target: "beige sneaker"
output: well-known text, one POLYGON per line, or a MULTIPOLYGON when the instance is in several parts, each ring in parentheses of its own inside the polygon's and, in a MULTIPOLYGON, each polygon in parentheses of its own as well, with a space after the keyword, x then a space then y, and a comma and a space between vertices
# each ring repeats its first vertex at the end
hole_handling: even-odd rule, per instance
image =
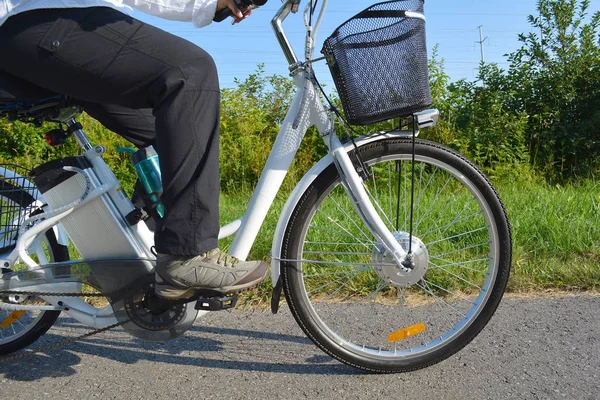
POLYGON ((191 256, 158 255, 155 273, 156 284, 155 291, 158 296, 172 300, 188 299, 198 292, 205 291, 217 292, 223 294, 235 294, 254 287, 267 277, 268 269, 268 263, 264 261, 241 261, 221 251, 218 248, 197 256, 191 256))

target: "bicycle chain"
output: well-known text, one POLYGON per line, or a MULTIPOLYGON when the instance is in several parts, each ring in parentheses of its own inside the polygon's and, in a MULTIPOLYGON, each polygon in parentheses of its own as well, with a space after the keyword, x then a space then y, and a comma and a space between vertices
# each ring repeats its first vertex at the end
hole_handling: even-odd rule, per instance
MULTIPOLYGON (((37 354, 47 352, 56 348, 61 347, 97 334, 104 332, 122 325, 130 321, 129 319, 128 319, 103 328, 97 329, 93 331, 46 346, 19 354, 5 357, 0 357, 0 364, 17 360, 37 354)), ((16 295, 33 296, 76 297, 86 296, 89 297, 105 297, 105 294, 89 293, 67 293, 45 292, 21 291, 14 291, 0 290, 0 295, 16 295)))

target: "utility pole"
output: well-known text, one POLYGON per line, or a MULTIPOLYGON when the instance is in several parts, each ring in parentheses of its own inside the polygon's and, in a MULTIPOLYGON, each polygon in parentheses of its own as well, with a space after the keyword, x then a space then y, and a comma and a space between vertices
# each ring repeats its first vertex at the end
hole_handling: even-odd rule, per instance
POLYGON ((544 44, 543 42, 544 38, 542 22, 542 16, 541 9, 539 14, 540 28, 540 43, 542 51, 544 51, 544 44))
POLYGON ((484 43, 488 38, 489 37, 483 38, 483 33, 482 29, 483 25, 481 25, 477 28, 479 29, 480 40, 481 41, 475 42, 480 44, 481 52, 481 62, 483 63, 485 62, 484 49, 484 43))

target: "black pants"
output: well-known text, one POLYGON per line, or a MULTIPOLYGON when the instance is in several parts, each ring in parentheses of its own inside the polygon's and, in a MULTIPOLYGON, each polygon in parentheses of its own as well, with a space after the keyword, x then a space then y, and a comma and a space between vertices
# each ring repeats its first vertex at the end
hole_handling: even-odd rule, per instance
POLYGON ((140 146, 154 144, 159 155, 164 189, 162 198, 165 208, 165 217, 155 236, 156 250, 162 254, 195 255, 216 247, 219 228, 218 200, 219 196, 218 154, 219 110, 220 92, 214 61, 206 52, 189 42, 109 8, 95 8, 35 10, 12 16, 0 28, 0 69, 50 90, 83 101, 86 111, 110 129, 140 146))

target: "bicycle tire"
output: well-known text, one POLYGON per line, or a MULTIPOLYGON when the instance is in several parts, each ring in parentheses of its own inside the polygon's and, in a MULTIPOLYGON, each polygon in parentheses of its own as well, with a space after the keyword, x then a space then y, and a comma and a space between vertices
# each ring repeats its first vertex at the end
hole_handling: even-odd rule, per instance
MULTIPOLYGON (((61 312, 49 310, 47 311, 27 311, 14 322, 4 328, 0 325, 0 355, 6 355, 22 349, 28 346, 37 340, 51 328, 56 321, 61 312), (14 329, 17 324, 21 329, 14 329)), ((23 190, 7 181, 0 180, 0 208, 7 200, 19 207, 25 208, 31 205, 35 200, 27 191, 23 190)), ((53 230, 49 229, 45 235, 46 243, 50 261, 65 261, 69 260, 69 256, 68 247, 59 244, 53 230)), ((0 309, 0 324, 8 318, 13 312, 0 309)), ((2 247, 2 253, 7 252, 13 249, 15 244, 2 247)))
MULTIPOLYGON (((383 373, 412 371, 440 362, 463 348, 482 330, 494 313, 501 299, 509 277, 512 249, 510 228, 505 209, 494 187, 480 170, 455 151, 438 144, 418 139, 415 143, 415 179, 414 206, 409 211, 412 156, 412 139, 397 138, 379 140, 359 147, 358 151, 371 176, 365 183, 372 200, 394 234, 407 250, 410 241, 416 266, 408 273, 400 271, 389 254, 359 219, 342 187, 338 172, 333 164, 326 168, 303 193, 288 222, 281 252, 281 273, 286 299, 294 317, 307 336, 320 348, 335 359, 358 368, 383 373), (410 214, 413 218, 413 232, 415 239, 409 240, 410 214)), ((348 154, 356 162, 356 150, 348 154)))

